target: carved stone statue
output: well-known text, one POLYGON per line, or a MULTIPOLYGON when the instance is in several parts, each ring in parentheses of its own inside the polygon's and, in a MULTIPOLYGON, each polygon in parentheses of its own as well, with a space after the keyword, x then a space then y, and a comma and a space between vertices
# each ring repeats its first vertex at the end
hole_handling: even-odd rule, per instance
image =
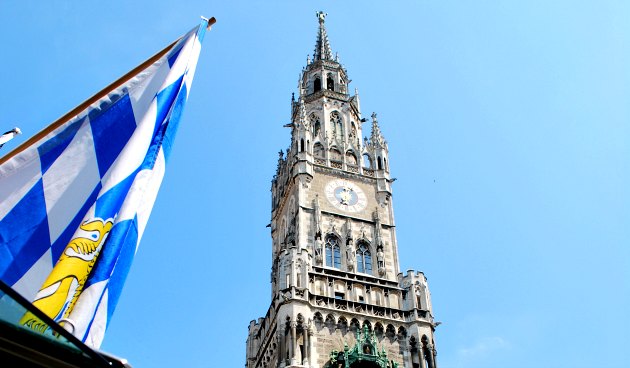
POLYGON ((323 243, 320 236, 315 241, 315 258, 318 263, 321 264, 323 260, 322 255, 323 247, 323 243))
POLYGON ((379 247, 377 250, 377 264, 379 269, 383 269, 384 267, 384 257, 383 248, 379 246, 379 247))
POLYGON ((348 269, 350 270, 354 269, 355 257, 355 253, 352 247, 350 246, 349 245, 346 249, 347 255, 347 261, 348 269))

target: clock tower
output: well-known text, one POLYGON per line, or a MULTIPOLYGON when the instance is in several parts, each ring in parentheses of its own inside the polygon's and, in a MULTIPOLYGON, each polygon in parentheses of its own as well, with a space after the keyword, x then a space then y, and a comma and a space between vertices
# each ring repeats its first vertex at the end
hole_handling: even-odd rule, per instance
POLYGON ((388 145, 383 136, 375 112, 368 118, 363 117, 358 92, 349 93, 349 76, 331 49, 325 27, 325 13, 317 12, 319 24, 314 54, 308 58, 298 83, 298 97, 293 99, 291 109, 291 143, 285 154, 280 150, 277 171, 272 181, 271 237, 272 241, 271 302, 265 316, 250 322, 247 343, 246 368, 310 367, 315 368, 335 367, 436 368, 435 326, 427 280, 423 273, 410 270, 402 274, 399 269, 390 173, 388 145), (364 139, 364 126, 371 129, 364 139))

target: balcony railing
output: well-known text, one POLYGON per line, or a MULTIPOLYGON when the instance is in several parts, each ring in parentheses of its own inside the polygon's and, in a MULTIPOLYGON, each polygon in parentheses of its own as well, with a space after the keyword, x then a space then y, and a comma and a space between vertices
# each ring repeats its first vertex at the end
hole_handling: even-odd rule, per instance
POLYGON ((341 169, 342 169, 342 162, 340 161, 334 160, 330 160, 330 165, 332 168, 341 169))

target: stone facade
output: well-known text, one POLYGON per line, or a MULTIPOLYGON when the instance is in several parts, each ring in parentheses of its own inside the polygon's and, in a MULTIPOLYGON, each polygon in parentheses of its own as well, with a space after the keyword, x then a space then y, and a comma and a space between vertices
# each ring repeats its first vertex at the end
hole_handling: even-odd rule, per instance
POLYGON ((292 102, 292 140, 287 152, 279 152, 277 172, 272 181, 272 208, 271 231, 272 243, 271 304, 265 316, 249 323, 246 368, 291 367, 408 367, 437 368, 433 337, 435 328, 429 290, 425 276, 420 272, 399 273, 399 269, 389 167, 388 145, 381 133, 376 114, 371 115, 371 137, 362 139, 362 124, 369 120, 361 117, 359 94, 349 95, 347 72, 332 53, 324 24, 325 14, 318 12, 319 27, 313 60, 308 59, 298 84, 300 97, 292 102))

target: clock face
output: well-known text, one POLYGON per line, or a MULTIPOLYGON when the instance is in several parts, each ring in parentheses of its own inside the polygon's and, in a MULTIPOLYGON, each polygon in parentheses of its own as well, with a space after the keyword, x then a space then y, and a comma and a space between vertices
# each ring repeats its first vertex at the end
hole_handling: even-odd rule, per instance
POLYGON ((347 212, 354 213, 362 211, 367 206, 367 200, 363 191, 354 183, 340 179, 330 181, 326 186, 325 189, 326 196, 328 200, 334 207, 347 212))

